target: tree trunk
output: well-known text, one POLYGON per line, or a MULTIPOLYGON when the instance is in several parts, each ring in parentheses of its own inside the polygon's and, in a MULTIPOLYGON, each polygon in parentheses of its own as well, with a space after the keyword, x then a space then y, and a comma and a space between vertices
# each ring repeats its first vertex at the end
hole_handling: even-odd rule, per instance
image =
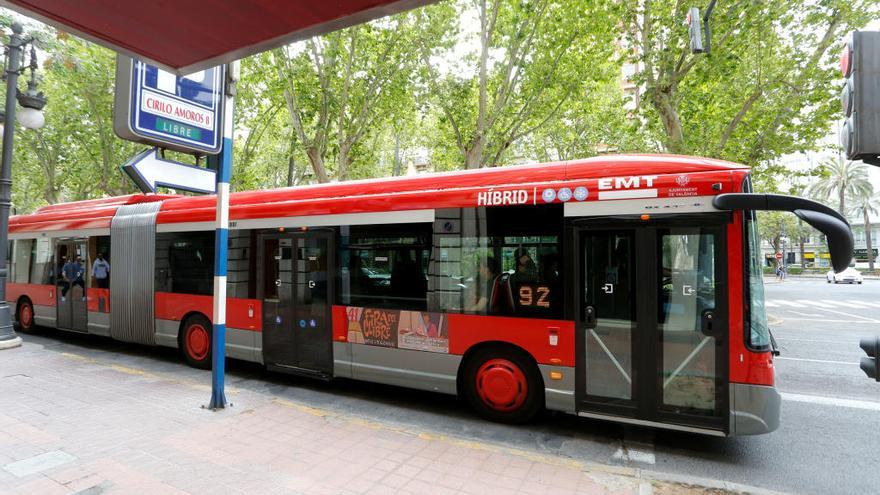
POLYGON ((866 241, 866 246, 869 268, 869 270, 873 272, 874 268, 874 259, 872 246, 871 231, 871 225, 870 221, 868 208, 864 208, 864 225, 866 241))
POLYGON ((295 171, 296 170, 295 157, 293 153, 289 157, 288 165, 287 182, 287 186, 289 187, 294 185, 295 171))
POLYGON ((395 133, 395 152, 393 169, 392 174, 394 176, 399 176, 401 173, 400 143, 400 138, 399 134, 395 133))
POLYGON ((320 150, 314 147, 307 147, 306 152, 311 165, 315 173, 316 179, 321 183, 327 183, 329 180, 320 150))
POLYGON ((465 169, 475 169, 480 168, 482 164, 483 138, 480 134, 470 143, 470 146, 465 151, 465 169))
POLYGON ((654 90, 651 100, 662 120, 666 134, 666 150, 670 153, 682 153, 684 149, 684 140, 682 126, 678 112, 673 103, 673 98, 671 94, 658 90, 654 90))

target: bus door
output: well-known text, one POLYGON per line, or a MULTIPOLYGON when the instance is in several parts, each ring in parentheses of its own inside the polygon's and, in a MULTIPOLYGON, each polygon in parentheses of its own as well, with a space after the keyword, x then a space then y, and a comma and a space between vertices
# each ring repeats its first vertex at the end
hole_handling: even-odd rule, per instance
POLYGON ((703 215, 653 220, 589 220, 579 224, 575 231, 577 277, 575 293, 578 329, 577 392, 580 415, 594 417, 609 417, 638 424, 664 424, 672 428, 728 431, 727 346, 727 306, 725 217, 703 215))
POLYGON ((267 366, 284 371, 328 377, 332 375, 332 336, 331 311, 332 277, 329 270, 332 265, 332 232, 320 232, 270 234, 262 235, 260 242, 261 263, 259 284, 263 307, 263 359, 267 366))
POLYGON ((87 308, 88 264, 87 243, 85 239, 67 239, 56 242, 55 272, 56 288, 57 328, 81 332, 87 332, 87 308))

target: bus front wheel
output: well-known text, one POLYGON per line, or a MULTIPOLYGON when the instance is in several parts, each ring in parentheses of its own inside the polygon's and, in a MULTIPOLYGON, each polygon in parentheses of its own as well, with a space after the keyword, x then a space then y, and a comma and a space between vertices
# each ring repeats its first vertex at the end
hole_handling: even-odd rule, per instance
POLYGON ((463 392, 467 400, 480 416, 493 421, 505 423, 523 423, 531 420, 542 410, 544 398, 544 386, 536 364, 524 352, 507 348, 484 348, 468 359, 464 373, 463 392))
POLYGON ((179 338, 179 346, 183 354, 188 365, 196 368, 205 369, 210 369, 212 354, 211 348, 212 342, 212 326, 209 320, 205 317, 201 315, 193 315, 186 318, 182 326, 179 338))

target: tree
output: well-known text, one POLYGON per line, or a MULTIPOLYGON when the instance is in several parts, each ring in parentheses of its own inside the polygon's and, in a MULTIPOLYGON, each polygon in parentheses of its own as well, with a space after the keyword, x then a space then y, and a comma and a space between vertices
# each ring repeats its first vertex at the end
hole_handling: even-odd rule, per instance
POLYGON ((869 266, 869 270, 873 271, 875 256, 873 255, 872 236, 872 228, 870 220, 870 216, 880 214, 880 197, 874 195, 873 187, 854 198, 854 203, 851 210, 853 214, 862 217, 866 241, 866 249, 869 266))
POLYGON ((762 211, 758 213, 758 233, 762 240, 766 241, 775 253, 782 253, 783 249, 783 238, 787 238, 791 239, 791 247, 796 241, 800 242, 803 238, 808 236, 812 232, 812 228, 798 221, 797 217, 788 212, 778 211, 762 211))
POLYGON ((369 152, 368 136, 402 111, 411 111, 412 75, 416 61, 415 38, 419 28, 414 13, 404 13, 385 19, 349 28, 272 51, 270 57, 277 79, 271 83, 285 103, 292 130, 305 152, 319 182, 328 182, 332 177, 343 181, 351 176, 356 155, 369 152), (332 160, 330 168, 325 162, 332 160))
POLYGON ((26 212, 46 203, 132 193, 137 189, 117 168, 144 146, 115 138, 112 128, 112 110, 114 95, 114 75, 115 55, 112 51, 47 28, 36 32, 44 61, 41 72, 40 90, 46 93, 50 103, 44 109, 46 125, 38 130, 21 129, 14 135, 17 140, 13 167, 16 179, 13 195, 17 211, 26 212))
POLYGON ((599 81, 588 83, 584 91, 572 96, 569 103, 561 110, 558 118, 553 119, 535 130, 532 135, 523 139, 522 154, 536 160, 544 162, 548 161, 569 160, 593 156, 605 152, 615 152, 619 153, 656 151, 656 147, 650 140, 650 136, 643 131, 639 121, 631 117, 626 110, 629 103, 617 79, 606 81, 599 81))
POLYGON ((420 54, 425 68, 424 79, 432 97, 432 104, 438 109, 441 139, 454 144, 454 150, 443 151, 445 143, 439 142, 434 159, 444 156, 446 162, 461 163, 468 169, 502 164, 516 143, 556 119, 576 95, 583 91, 591 81, 610 80, 613 76, 612 65, 606 62, 613 57, 615 1, 545 0, 522 2, 511 0, 458 0, 422 9, 419 14, 428 27, 419 41, 420 54), (455 19, 476 16, 477 30, 471 36, 456 30, 455 19), (477 47, 464 56, 460 53, 469 45, 477 47), (433 47, 425 40, 427 36, 439 40, 433 47))
POLYGON ((812 148, 827 132, 839 112, 835 43, 849 30, 863 26, 872 18, 876 3, 870 0, 844 0, 753 2, 747 1, 719 2, 710 21, 713 35, 710 54, 690 54, 687 31, 682 25, 689 3, 670 0, 641 0, 626 3, 626 36, 632 48, 630 59, 642 69, 634 77, 644 88, 646 105, 641 107, 641 115, 660 138, 668 152, 711 156, 761 166, 760 172, 777 173, 785 171, 772 160, 784 154, 812 148))
POLYGON ((856 198, 873 195, 872 187, 868 179, 867 169, 865 165, 845 160, 841 154, 837 159, 830 159, 823 162, 820 168, 821 179, 810 188, 810 193, 821 199, 829 199, 836 196, 838 204, 838 210, 842 215, 846 215, 846 198, 856 198))

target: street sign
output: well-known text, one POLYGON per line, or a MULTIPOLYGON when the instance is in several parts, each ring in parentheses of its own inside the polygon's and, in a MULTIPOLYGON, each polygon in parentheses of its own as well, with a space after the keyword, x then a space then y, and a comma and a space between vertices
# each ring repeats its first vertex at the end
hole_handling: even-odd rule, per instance
POLYGON ((116 76, 116 95, 114 107, 114 130, 120 138, 188 153, 203 154, 218 154, 222 146, 222 135, 224 96, 225 66, 216 67, 180 77, 151 65, 118 54, 116 76))
POLYGON ((158 151, 155 147, 141 152, 121 167, 144 193, 150 192, 154 193, 157 187, 161 186, 201 193, 214 193, 216 189, 216 172, 213 170, 163 159, 158 156, 158 151))
POLYGON ((777 252, 775 256, 777 260, 781 260, 783 258, 783 254, 779 252, 777 252))

